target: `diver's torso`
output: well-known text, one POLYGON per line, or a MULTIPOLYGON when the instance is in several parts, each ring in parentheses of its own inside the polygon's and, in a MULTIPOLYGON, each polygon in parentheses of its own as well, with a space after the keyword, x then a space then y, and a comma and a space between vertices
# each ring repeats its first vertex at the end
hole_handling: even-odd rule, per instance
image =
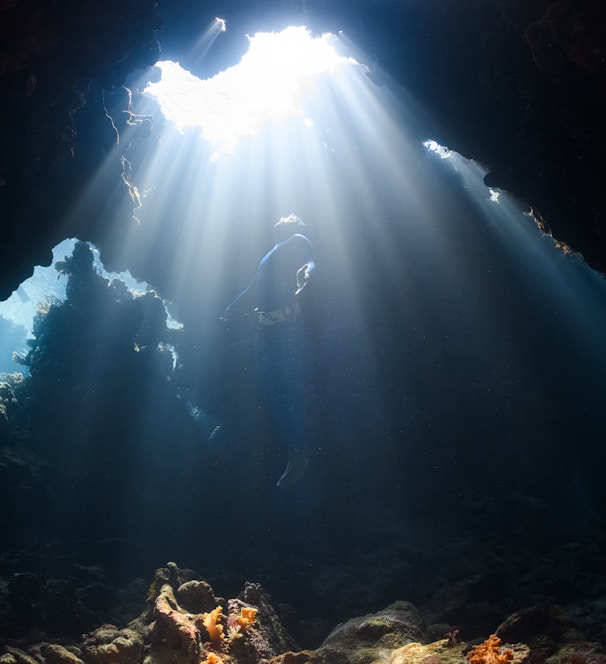
POLYGON ((295 302, 296 280, 296 272, 311 259, 311 245, 308 239, 304 236, 296 234, 273 247, 271 251, 263 258, 259 265, 257 287, 257 308, 262 311, 270 311, 282 308, 295 302))

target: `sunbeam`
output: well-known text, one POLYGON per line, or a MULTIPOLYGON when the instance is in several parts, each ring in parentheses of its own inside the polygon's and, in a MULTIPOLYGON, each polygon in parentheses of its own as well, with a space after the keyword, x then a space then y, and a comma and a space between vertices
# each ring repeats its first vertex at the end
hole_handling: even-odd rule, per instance
POLYGON ((338 56, 329 42, 332 36, 328 33, 314 39, 305 27, 290 27, 278 33, 258 33, 249 39, 249 49, 238 64, 202 82, 175 62, 162 61, 157 64, 162 73, 160 81, 147 85, 145 93, 157 99, 165 116, 180 130, 189 127, 199 128, 202 137, 214 148, 212 158, 216 159, 221 152, 231 152, 242 137, 256 135, 266 121, 301 114, 301 97, 316 77, 334 70, 338 65, 355 63, 353 59, 338 56))
MULTIPOLYGON (((220 259, 228 251, 243 251, 233 239, 234 232, 246 236, 249 254, 235 264, 251 267, 251 257, 261 254, 268 238, 268 220, 295 210, 310 221, 313 234, 341 253, 341 264, 330 266, 338 274, 349 274, 347 291, 353 298, 353 284, 360 278, 351 244, 358 241, 347 219, 367 218, 377 253, 389 256, 390 237, 381 238, 393 215, 406 217, 413 226, 419 222, 425 202, 419 192, 415 170, 424 153, 416 134, 403 119, 411 115, 414 104, 404 95, 401 99, 385 86, 379 88, 366 76, 367 68, 357 62, 342 36, 325 35, 313 39, 307 29, 301 27, 252 37, 249 51, 238 66, 202 82, 172 63, 162 63, 163 73, 180 72, 189 93, 182 87, 172 96, 169 86, 161 93, 158 82, 147 86, 144 93, 158 100, 168 123, 153 152, 146 152, 143 142, 135 149, 144 151, 130 160, 140 164, 137 174, 138 190, 146 192, 140 214, 142 225, 132 228, 130 241, 122 247, 125 254, 153 255, 168 223, 174 231, 162 241, 175 247, 174 259, 166 271, 171 275, 170 297, 177 297, 192 280, 200 285, 201 292, 213 302, 217 281, 223 284, 242 279, 232 267, 227 273, 220 259), (206 115, 226 80, 232 88, 220 95, 232 107, 234 99, 250 99, 251 103, 230 116, 223 108, 216 116, 206 115), (265 79, 252 85, 252 73, 265 79), (340 56, 332 46, 338 42, 340 56), (235 88, 244 80, 244 90, 235 88)), ((142 102, 136 112, 144 116, 151 112, 142 102)))

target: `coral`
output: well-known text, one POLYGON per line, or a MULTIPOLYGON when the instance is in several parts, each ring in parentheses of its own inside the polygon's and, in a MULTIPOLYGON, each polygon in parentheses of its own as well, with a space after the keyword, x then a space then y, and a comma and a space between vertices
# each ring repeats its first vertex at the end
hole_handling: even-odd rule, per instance
MULTIPOLYGON (((268 663, 280 654, 289 651, 291 655, 283 664, 304 664, 307 660, 316 662, 311 655, 307 659, 295 653, 296 645, 281 624, 264 591, 258 585, 248 584, 240 597, 227 600, 215 596, 210 585, 188 569, 180 569, 173 563, 158 570, 148 596, 149 606, 135 619, 130 621, 124 630, 107 623, 77 639, 59 643, 43 642, 31 643, 22 649, 5 644, 0 637, 0 664, 255 664, 268 663), (207 611, 191 610, 209 602, 212 598, 216 605, 207 611), (259 602, 255 607, 242 599, 243 594, 259 602)), ((45 607, 36 599, 45 587, 41 579, 32 574, 14 575, 11 589, 26 602, 34 600, 32 610, 41 610, 45 607)), ((138 586, 140 597, 145 594, 144 581, 138 586)), ((55 605, 63 611, 63 601, 55 605)))
POLYGON ((251 607, 242 607, 240 615, 235 618, 239 626, 243 629, 251 625, 255 622, 256 616, 258 612, 258 609, 251 607))
POLYGON ((215 596, 210 585, 205 581, 191 578, 188 570, 181 570, 172 562, 168 567, 157 570, 155 579, 148 594, 148 599, 154 602, 152 612, 143 618, 144 623, 153 618, 149 631, 150 654, 145 659, 146 664, 186 662, 198 664, 222 664, 234 660, 244 663, 268 659, 279 651, 273 643, 268 644, 268 629, 264 626, 243 640, 244 632, 252 631, 256 625, 258 609, 235 599, 228 602, 215 596), (210 601, 214 602, 214 607, 207 611, 200 611, 201 607, 207 607, 210 601), (269 657, 259 656, 267 653, 269 657))
POLYGON ((201 664, 223 664, 223 660, 216 653, 210 652, 209 652, 207 656, 204 660, 202 660, 201 664))
POLYGON ((468 661, 472 664, 509 664, 513 659, 513 651, 510 649, 501 649, 501 639, 493 633, 486 641, 481 644, 474 646, 467 655, 468 661))
POLYGON ((170 646, 179 646, 191 659, 196 659, 200 652, 200 634, 194 618, 189 614, 180 612, 172 587, 168 584, 164 584, 158 596, 155 601, 153 613, 155 620, 152 627, 152 635, 156 636, 160 641, 167 641, 170 646))
POLYGON ((210 641, 215 645, 220 643, 225 640, 224 628, 220 621, 222 618, 222 606, 218 606, 210 612, 206 612, 202 614, 202 623, 208 634, 210 641))
POLYGON ((208 635, 210 643, 215 646, 220 646, 224 642, 228 645, 235 639, 240 637, 243 631, 255 622, 258 609, 251 607, 241 606, 239 615, 228 615, 225 621, 228 627, 227 634, 225 634, 223 609, 220 605, 211 611, 203 613, 201 617, 195 619, 197 623, 201 623, 205 629, 208 635))
POLYGON ((244 630, 255 622, 258 611, 258 609, 252 607, 242 606, 239 615, 229 615, 227 620, 228 630, 228 637, 231 642, 234 638, 239 638, 244 630))

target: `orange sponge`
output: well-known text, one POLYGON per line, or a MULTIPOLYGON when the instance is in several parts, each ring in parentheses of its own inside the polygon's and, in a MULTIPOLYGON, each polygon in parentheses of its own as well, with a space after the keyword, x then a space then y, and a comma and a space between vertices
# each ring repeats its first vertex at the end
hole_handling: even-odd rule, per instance
POLYGON ((244 628, 248 626, 254 624, 258 610, 257 608, 249 607, 242 607, 241 610, 240 615, 236 617, 236 621, 241 628, 244 628))
POLYGON ((513 651, 509 649, 505 649, 501 650, 501 639, 493 633, 485 642, 473 647, 467 655, 468 661, 472 664, 509 664, 513 658, 513 651))
MULTIPOLYGON (((202 614, 203 620, 202 621, 212 643, 219 643, 225 639, 224 630, 223 626, 220 622, 222 615, 222 606, 218 606, 210 612, 202 614)), ((213 662, 208 664, 214 664, 213 662)))

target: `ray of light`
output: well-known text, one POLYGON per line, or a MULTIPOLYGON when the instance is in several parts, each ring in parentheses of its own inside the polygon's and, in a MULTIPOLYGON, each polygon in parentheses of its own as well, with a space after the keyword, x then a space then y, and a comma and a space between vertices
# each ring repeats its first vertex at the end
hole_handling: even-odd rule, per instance
MULTIPOLYGON (((486 169, 431 140, 425 146, 460 176, 462 190, 483 221, 485 231, 499 253, 508 257, 511 267, 511 289, 518 288, 520 300, 525 299, 535 302, 538 311, 553 327, 554 339, 567 340, 560 350, 566 354, 570 353, 589 374, 603 375, 606 365, 606 356, 602 340, 595 330, 606 324, 606 311, 601 303, 606 287, 604 278, 586 266, 580 256, 570 255, 568 247, 563 247, 549 235, 539 229, 532 221, 530 208, 510 196, 488 188, 483 181, 486 169)), ((522 312, 503 309, 498 325, 498 330, 508 330, 507 317, 522 312)), ((496 312, 495 307, 484 301, 484 310, 496 312)), ((477 309, 471 309, 468 316, 477 318, 477 309)))

